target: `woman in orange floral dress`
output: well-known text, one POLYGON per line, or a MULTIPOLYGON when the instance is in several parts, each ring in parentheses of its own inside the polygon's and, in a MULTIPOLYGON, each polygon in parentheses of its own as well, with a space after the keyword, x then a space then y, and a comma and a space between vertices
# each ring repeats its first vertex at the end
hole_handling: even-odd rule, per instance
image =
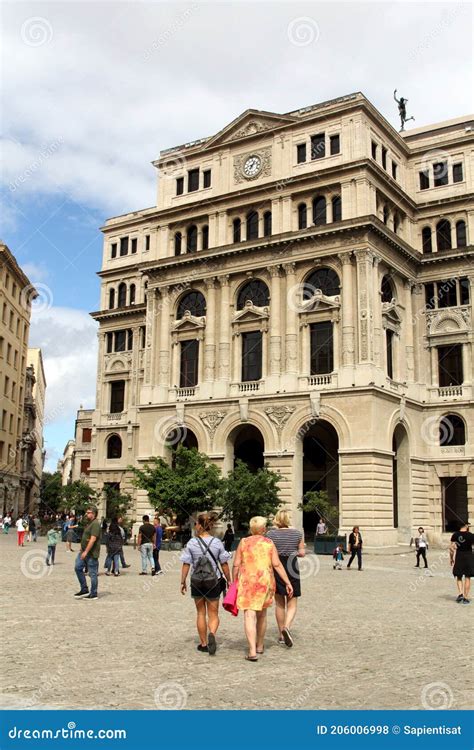
POLYGON ((288 597, 292 596, 293 590, 285 570, 280 560, 274 543, 264 535, 266 531, 266 518, 256 516, 250 520, 250 528, 251 536, 241 540, 235 555, 233 570, 233 577, 238 586, 237 606, 244 611, 244 625, 250 653, 245 658, 250 661, 258 661, 258 654, 263 654, 267 609, 273 602, 275 587, 274 568, 285 583, 288 597))

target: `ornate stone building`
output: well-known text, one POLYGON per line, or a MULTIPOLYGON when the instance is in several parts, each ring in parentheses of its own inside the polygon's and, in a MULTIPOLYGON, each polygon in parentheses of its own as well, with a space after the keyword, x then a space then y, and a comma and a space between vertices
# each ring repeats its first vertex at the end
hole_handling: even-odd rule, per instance
POLYGON ((84 409, 81 405, 77 413, 75 425, 75 434, 74 439, 68 441, 63 452, 63 456, 58 462, 58 470, 61 474, 62 478, 62 484, 66 485, 78 480, 89 482, 90 478, 91 445, 92 435, 92 417, 94 410, 84 409))
MULTIPOLYGON (((285 114, 248 110, 215 135, 162 152, 157 162, 159 182, 157 206, 110 219, 104 226, 101 309, 93 314, 100 327, 96 409, 92 417, 91 482, 98 488, 111 481, 132 492, 127 465, 140 465, 153 455, 167 455, 171 444, 196 445, 227 472, 237 456, 257 467, 265 463, 282 473, 281 499, 293 509, 294 522, 311 534, 316 520, 297 510, 303 494, 310 489, 325 489, 338 508, 341 532, 359 523, 367 544, 406 543, 419 523, 438 539, 474 509, 472 354, 472 304, 474 272, 473 148, 472 119, 465 117, 398 134, 363 95, 358 93, 285 114)), ((136 492, 136 515, 148 508, 147 498, 136 492)))

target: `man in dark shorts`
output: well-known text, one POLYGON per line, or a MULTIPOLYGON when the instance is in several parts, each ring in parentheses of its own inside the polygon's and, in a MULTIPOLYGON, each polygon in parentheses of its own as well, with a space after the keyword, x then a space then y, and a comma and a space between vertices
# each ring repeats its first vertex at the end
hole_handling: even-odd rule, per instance
POLYGON ((83 533, 81 541, 81 550, 77 556, 75 563, 75 571, 81 588, 79 592, 75 594, 75 598, 86 598, 90 600, 94 600, 98 598, 97 592, 98 584, 98 569, 101 539, 101 527, 97 517, 98 512, 96 507, 90 506, 86 511, 86 526, 83 533), (91 590, 89 592, 85 574, 86 567, 89 574, 91 582, 91 590))
POLYGON ((450 553, 450 563, 453 567, 453 574, 456 579, 458 594, 456 601, 457 603, 470 604, 469 594, 470 592, 470 580, 474 573, 474 556, 473 552, 474 536, 470 531, 470 522, 464 522, 458 532, 454 532, 451 538, 450 553))

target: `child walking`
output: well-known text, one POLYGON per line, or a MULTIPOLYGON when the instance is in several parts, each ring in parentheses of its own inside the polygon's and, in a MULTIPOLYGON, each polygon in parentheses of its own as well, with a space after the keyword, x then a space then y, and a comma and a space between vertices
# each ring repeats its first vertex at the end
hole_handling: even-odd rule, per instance
POLYGON ((337 570, 342 570, 342 562, 344 558, 343 549, 340 543, 333 551, 333 561, 334 559, 333 568, 334 570, 339 569, 337 570))

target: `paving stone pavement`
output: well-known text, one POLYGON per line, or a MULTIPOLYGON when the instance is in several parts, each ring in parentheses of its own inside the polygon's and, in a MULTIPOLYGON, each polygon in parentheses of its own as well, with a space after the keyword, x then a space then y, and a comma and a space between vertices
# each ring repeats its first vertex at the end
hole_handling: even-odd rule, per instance
POLYGON ((216 657, 197 652, 193 601, 179 594, 180 568, 179 553, 161 553, 165 576, 139 577, 139 552, 126 546, 126 557, 131 566, 118 578, 100 576, 98 601, 75 600, 73 594, 79 589, 73 570, 75 556, 59 545, 54 568, 45 567, 46 539, 17 548, 15 534, 0 535, 2 610, 1 708, 153 709, 162 708, 275 709, 378 709, 467 708, 472 706, 471 636, 474 607, 455 604, 455 585, 451 575, 446 551, 430 549, 429 557, 433 573, 429 578, 414 568, 414 553, 365 555, 363 572, 356 569, 333 571, 331 557, 308 555, 301 564, 303 593, 293 631, 295 645, 291 650, 278 645, 273 609, 269 613, 265 654, 255 663, 246 662, 242 612, 236 619, 222 610, 216 657))

